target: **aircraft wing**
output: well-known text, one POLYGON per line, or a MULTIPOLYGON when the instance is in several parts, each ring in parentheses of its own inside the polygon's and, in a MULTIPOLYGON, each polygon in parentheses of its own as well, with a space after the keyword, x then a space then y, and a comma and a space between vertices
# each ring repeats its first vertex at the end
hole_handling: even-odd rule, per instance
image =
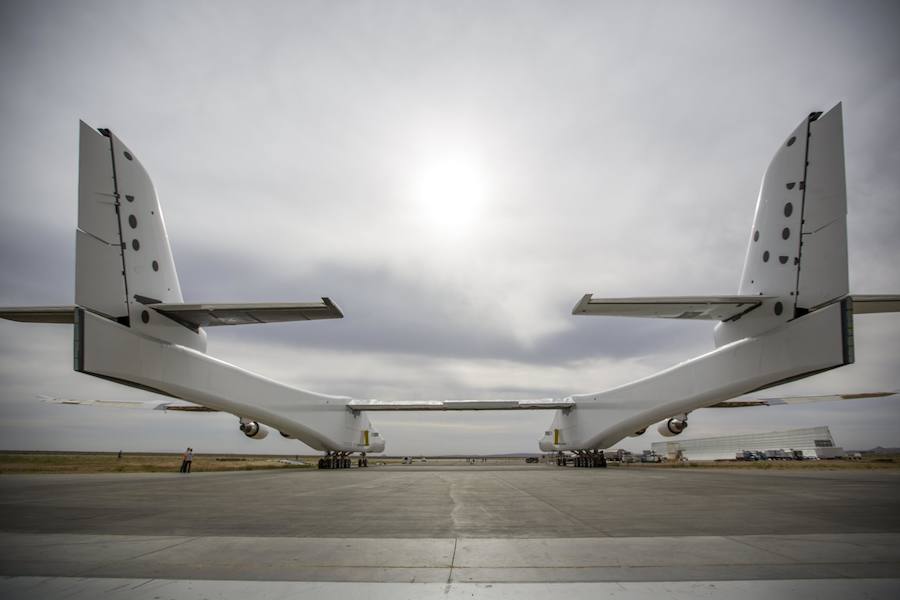
POLYGON ((220 412, 197 404, 182 402, 133 401, 64 398, 44 395, 39 395, 38 398, 47 403, 65 405, 92 406, 97 406, 105 408, 119 408, 176 411, 193 412, 220 412))
POLYGON ((368 400, 353 400, 348 403, 348 407, 357 411, 439 411, 462 410, 526 410, 571 408, 576 405, 572 399, 548 399, 520 400, 456 400, 434 401, 390 401, 368 400))
POLYGON ((577 315, 614 316, 714 320, 723 321, 739 316, 755 308, 770 297, 765 296, 663 297, 613 298, 595 298, 590 294, 585 294, 573 309, 572 314, 577 315))
POLYGON ((795 396, 759 399, 737 400, 731 400, 718 403, 705 408, 739 408, 759 406, 771 406, 793 404, 798 404, 822 401, 851 400, 888 397, 900 394, 897 390, 890 392, 873 392, 811 396, 795 396))

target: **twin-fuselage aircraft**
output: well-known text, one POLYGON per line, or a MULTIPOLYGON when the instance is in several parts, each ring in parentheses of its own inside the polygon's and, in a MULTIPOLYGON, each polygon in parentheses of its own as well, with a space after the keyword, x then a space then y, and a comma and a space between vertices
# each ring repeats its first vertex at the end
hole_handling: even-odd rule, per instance
POLYGON ((557 453, 559 465, 574 457, 576 466, 605 466, 602 450, 657 423, 662 436, 678 435, 686 429, 690 412, 709 407, 747 406, 748 402, 728 402, 733 398, 854 362, 853 314, 900 311, 900 296, 850 296, 848 286, 846 199, 841 104, 826 112, 806 116, 779 146, 763 178, 737 296, 606 299, 585 295, 575 307, 572 314, 715 320, 715 350, 644 379, 600 393, 575 395, 560 399, 405 402, 363 400, 321 394, 291 387, 207 355, 205 327, 341 318, 340 308, 328 298, 308 303, 184 303, 156 189, 137 156, 110 130, 80 126, 75 302, 70 306, 0 308, 0 317, 17 321, 74 324, 74 369, 79 372, 165 395, 191 404, 163 403, 167 409, 223 411, 235 415, 244 436, 262 440, 271 429, 325 453, 320 468, 349 468, 354 453, 364 456, 385 450, 385 441, 368 417, 371 412, 399 410, 554 410, 553 422, 538 443, 541 451, 557 453))

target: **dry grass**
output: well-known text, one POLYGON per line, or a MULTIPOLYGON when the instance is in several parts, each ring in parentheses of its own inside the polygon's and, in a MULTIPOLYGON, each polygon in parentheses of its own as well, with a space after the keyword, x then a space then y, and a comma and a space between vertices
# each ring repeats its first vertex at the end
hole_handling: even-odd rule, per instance
MULTIPOLYGON (((0 456, 0 474, 25 473, 130 473, 175 472, 179 471, 182 459, 180 454, 140 454, 124 453, 120 460, 115 453, 36 453, 2 452, 0 456)), ((240 471, 266 469, 306 468, 315 467, 317 458, 299 457, 307 465, 297 465, 279 462, 280 459, 294 460, 295 456, 287 457, 271 456, 195 455, 192 465, 192 472, 227 471, 240 471)))

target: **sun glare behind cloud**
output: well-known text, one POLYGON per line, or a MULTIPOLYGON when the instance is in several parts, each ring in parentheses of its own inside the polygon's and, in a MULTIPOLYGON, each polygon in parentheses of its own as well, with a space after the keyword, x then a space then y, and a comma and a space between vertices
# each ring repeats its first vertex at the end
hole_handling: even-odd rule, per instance
POLYGON ((416 179, 414 197, 421 218, 431 228, 445 234, 456 236, 465 235, 474 228, 484 207, 487 191, 487 181, 480 161, 461 153, 441 156, 431 160, 424 164, 416 179))

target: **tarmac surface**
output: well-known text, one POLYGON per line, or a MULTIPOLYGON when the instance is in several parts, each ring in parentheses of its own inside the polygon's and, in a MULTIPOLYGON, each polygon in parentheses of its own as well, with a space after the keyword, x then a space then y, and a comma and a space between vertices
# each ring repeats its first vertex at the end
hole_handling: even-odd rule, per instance
MULTIPOLYGON (((889 597, 900 590, 900 471, 798 471, 628 468, 580 469, 533 465, 509 468, 484 465, 441 467, 416 465, 330 471, 296 470, 188 474, 0 475, 0 595, 11 597, 61 589, 61 594, 88 597, 116 580, 127 590, 151 580, 173 586, 226 581, 412 583, 458 585, 600 582, 641 582, 647 594, 668 597, 652 582, 779 582, 788 587, 797 581, 851 579, 889 597)), ((452 588, 433 589, 448 595, 452 588)))

